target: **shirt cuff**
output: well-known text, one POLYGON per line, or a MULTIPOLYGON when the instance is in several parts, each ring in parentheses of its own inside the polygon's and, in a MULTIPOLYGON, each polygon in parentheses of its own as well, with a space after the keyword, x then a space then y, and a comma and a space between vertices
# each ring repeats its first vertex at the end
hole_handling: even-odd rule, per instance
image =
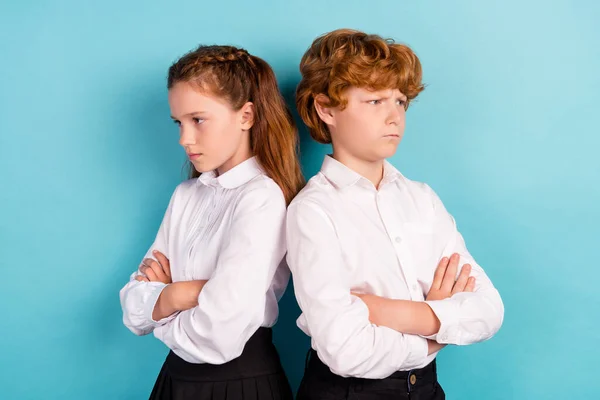
POLYGON ((160 295, 167 285, 161 282, 150 282, 153 288, 152 292, 147 299, 145 308, 144 313, 145 318, 153 324, 153 326, 157 327, 165 324, 175 317, 177 313, 175 313, 162 319, 158 321, 154 320, 152 316, 157 301, 160 295))
POLYGON ((433 340, 441 344, 447 344, 458 343, 457 338, 452 338, 452 328, 455 327, 458 322, 458 308, 454 301, 450 298, 449 299, 426 301, 424 302, 429 305, 440 322, 440 330, 435 334, 427 336, 421 336, 427 339, 433 340))

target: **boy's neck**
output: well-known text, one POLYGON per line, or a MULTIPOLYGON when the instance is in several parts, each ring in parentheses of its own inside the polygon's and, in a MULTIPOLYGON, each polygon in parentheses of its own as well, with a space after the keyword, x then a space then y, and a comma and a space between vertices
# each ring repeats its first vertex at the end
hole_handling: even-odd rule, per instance
POLYGON ((377 190, 383 178, 384 170, 384 160, 370 161, 357 158, 344 152, 336 152, 334 148, 332 156, 333 158, 344 165, 362 176, 372 182, 377 190))

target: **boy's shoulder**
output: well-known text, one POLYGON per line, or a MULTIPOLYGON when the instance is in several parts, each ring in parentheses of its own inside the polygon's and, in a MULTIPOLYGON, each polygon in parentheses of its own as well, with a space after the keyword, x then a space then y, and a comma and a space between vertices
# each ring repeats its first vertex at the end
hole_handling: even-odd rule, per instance
POLYGON ((426 195, 428 196, 431 195, 433 191, 431 187, 427 183, 407 178, 407 177, 400 173, 400 179, 401 185, 403 185, 410 193, 426 195))
POLYGON ((310 178, 302 189, 294 198, 288 207, 296 207, 301 204, 305 204, 309 203, 313 205, 320 206, 320 208, 328 208, 328 206, 332 206, 332 198, 334 195, 335 189, 332 185, 320 171, 317 174, 310 178))

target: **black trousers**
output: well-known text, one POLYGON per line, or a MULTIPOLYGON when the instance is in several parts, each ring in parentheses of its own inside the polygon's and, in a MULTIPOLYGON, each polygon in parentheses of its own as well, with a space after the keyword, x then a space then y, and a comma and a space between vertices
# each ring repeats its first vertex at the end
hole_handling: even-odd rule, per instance
POLYGON ((304 375, 297 396, 297 400, 339 400, 343 399, 354 400, 445 400, 445 394, 437 380, 436 364, 435 360, 424 368, 408 371, 399 371, 384 379, 345 378, 334 374, 318 357, 314 350, 309 351, 304 375))
POLYGON ((272 330, 268 328, 260 328, 246 344, 241 356, 229 362, 220 365, 188 363, 171 351, 165 360, 150 397, 150 400, 292 400, 293 396, 290 385, 284 372, 277 351, 272 342, 272 330))

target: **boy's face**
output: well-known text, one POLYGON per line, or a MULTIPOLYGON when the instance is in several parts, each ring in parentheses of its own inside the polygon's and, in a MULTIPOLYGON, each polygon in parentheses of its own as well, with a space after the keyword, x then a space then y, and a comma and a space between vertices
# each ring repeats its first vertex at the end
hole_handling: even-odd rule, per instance
POLYGON ((348 101, 346 107, 342 110, 338 107, 329 109, 327 124, 331 133, 334 153, 343 153, 347 156, 370 162, 376 162, 392 156, 395 152, 403 136, 405 125, 405 112, 406 96, 397 89, 386 89, 378 91, 373 91, 363 88, 352 87, 343 92, 348 101))

